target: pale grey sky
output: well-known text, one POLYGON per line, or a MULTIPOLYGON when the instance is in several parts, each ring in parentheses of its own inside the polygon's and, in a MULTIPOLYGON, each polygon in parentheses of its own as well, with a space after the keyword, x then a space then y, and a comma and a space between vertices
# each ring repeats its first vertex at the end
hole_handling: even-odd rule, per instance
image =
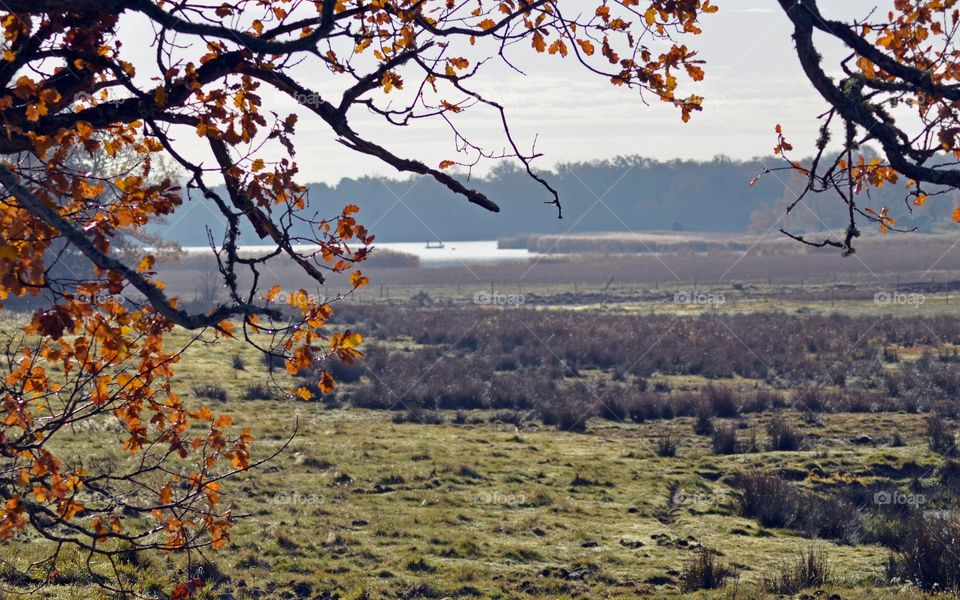
MULTIPOLYGON (((817 117, 826 107, 805 79, 793 51, 789 22, 775 0, 716 0, 720 12, 703 18, 703 35, 689 40, 707 62, 705 82, 683 82, 683 91, 705 96, 705 109, 684 125, 675 109, 658 101, 645 107, 636 94, 586 72, 573 61, 517 49, 510 56, 526 73, 526 77, 506 68, 492 67, 473 85, 502 99, 508 110, 516 140, 527 147, 537 139, 537 150, 545 155, 535 165, 546 169, 559 162, 582 161, 634 154, 662 159, 683 158, 706 159, 722 153, 739 159, 771 154, 775 142, 774 125, 781 122, 800 155, 810 151, 818 129, 817 117)), ((296 141, 303 182, 336 182, 340 177, 397 173, 391 168, 344 149, 321 120, 290 99, 264 93, 266 107, 281 113, 296 112, 300 117, 296 141)), ((442 122, 405 128, 387 127, 379 117, 356 110, 350 118, 356 131, 388 146, 400 156, 419 158, 434 166, 445 158, 455 158, 453 137, 442 122)), ((460 122, 474 141, 499 150, 505 144, 492 113, 470 112, 460 122)), ((891 0, 835 0, 819 3, 826 15, 837 18, 864 16, 875 6, 885 7, 891 0)), ((135 42, 150 34, 146 24, 135 17, 124 17, 121 34, 135 42)), ((321 90, 330 89, 323 69, 300 69, 303 82, 321 90)), ((206 156, 204 145, 188 129, 178 135, 195 160, 206 156)), ((829 67, 837 56, 834 48, 823 48, 829 67)), ((137 54, 151 65, 152 52, 142 47, 137 54)))

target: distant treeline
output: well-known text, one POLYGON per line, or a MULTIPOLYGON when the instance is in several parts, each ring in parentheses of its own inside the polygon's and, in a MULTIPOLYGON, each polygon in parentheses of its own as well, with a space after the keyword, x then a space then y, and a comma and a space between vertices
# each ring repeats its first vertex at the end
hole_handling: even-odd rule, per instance
MULTIPOLYGON (((367 177, 341 180, 336 186, 310 184, 308 213, 323 216, 335 215, 346 203, 357 203, 361 208, 359 219, 383 242, 498 239, 529 234, 559 234, 571 232, 670 230, 716 232, 760 231, 786 225, 797 231, 812 231, 842 226, 845 209, 837 195, 810 196, 787 218, 782 211, 803 187, 802 176, 771 172, 752 187, 748 183, 768 166, 778 166, 774 160, 735 160, 721 156, 705 162, 680 160, 660 161, 635 156, 595 162, 563 164, 542 175, 560 192, 564 219, 558 220, 555 208, 543 203, 550 198, 545 190, 514 165, 502 163, 485 178, 475 178, 468 182, 500 205, 503 211, 497 215, 470 204, 427 177, 405 178, 367 177)), ((224 220, 203 199, 191 200, 154 231, 185 246, 207 245, 207 226, 219 242, 224 230, 224 220)), ((905 204, 903 185, 893 185, 874 192, 866 206, 888 206, 900 225, 929 232, 939 221, 948 221, 956 199, 950 196, 935 197, 911 214, 905 204)), ((240 239, 245 244, 263 243, 247 227, 240 239)))

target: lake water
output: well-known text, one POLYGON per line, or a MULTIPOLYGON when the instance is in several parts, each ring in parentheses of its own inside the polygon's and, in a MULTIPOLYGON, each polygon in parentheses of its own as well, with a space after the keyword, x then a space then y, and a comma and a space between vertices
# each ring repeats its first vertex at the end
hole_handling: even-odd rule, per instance
POLYGON ((536 255, 525 249, 499 249, 496 241, 463 241, 461 242, 444 242, 443 248, 428 248, 425 243, 389 243, 375 244, 379 247, 418 256, 424 266, 444 266, 452 264, 486 264, 502 262, 522 262, 536 255))
MULTIPOLYGON (((418 256, 423 267, 436 267, 463 264, 491 264, 505 262, 523 262, 538 255, 525 249, 499 249, 497 241, 448 241, 440 248, 428 248, 426 243, 375 243, 375 248, 381 248, 418 256)), ((268 252, 274 250, 274 246, 241 246, 240 251, 246 253, 268 252)), ((209 247, 183 247, 187 253, 195 253, 210 252, 209 247)), ((307 246, 295 247, 299 250, 306 250, 307 246)))

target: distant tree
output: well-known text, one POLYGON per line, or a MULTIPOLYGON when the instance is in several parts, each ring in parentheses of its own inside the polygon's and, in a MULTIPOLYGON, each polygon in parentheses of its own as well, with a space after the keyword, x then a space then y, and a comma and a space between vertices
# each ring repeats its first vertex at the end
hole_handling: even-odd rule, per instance
MULTIPOLYGON (((177 2, 160 0, 8 0, 0 5, 4 42, 0 52, 1 184, 7 193, 0 205, 0 300, 31 295, 44 301, 21 331, 9 331, 0 386, 0 540, 31 529, 51 543, 51 556, 38 566, 53 570, 64 546, 107 557, 142 549, 187 550, 225 545, 233 518, 220 501, 220 481, 251 466, 249 430, 234 431, 229 418, 183 402, 169 384, 184 347, 170 347, 168 334, 176 327, 240 338, 283 360, 292 374, 332 359, 354 360, 362 337, 353 332, 326 332, 331 303, 304 290, 289 295, 289 306, 278 306, 280 287, 266 280, 273 260, 293 260, 318 287, 329 273, 345 273, 367 256, 374 238, 355 218, 355 204, 336 210, 310 208, 298 175, 293 138, 298 119, 264 103, 279 94, 300 104, 347 149, 405 172, 428 176, 474 204, 495 212, 499 205, 446 172, 457 164, 468 167, 485 158, 512 158, 545 189, 549 203, 561 208, 556 191, 530 167, 538 153, 524 150, 511 133, 503 105, 472 87, 490 58, 510 65, 510 54, 524 47, 549 59, 569 58, 590 73, 676 107, 684 121, 701 108, 701 97, 680 94, 680 78, 702 80, 701 60, 679 37, 699 33, 699 16, 716 10, 708 0, 667 0, 578 3, 544 0, 454 2, 447 0, 365 0, 177 2), (162 155, 184 174, 184 186, 225 218, 225 231, 208 232, 224 297, 208 311, 191 312, 155 277, 156 254, 135 247, 119 253, 120 240, 175 212, 184 191, 171 177, 156 177, 162 155), (401 127, 422 119, 442 120, 453 129, 460 158, 433 165, 399 155, 356 130, 350 120, 361 110, 401 127), (99 417, 117 420, 123 433, 120 441, 134 459, 114 468, 56 450, 59 440, 84 423, 99 417), (473 144, 458 132, 459 114, 485 107, 504 134, 506 151, 493 152, 473 144), (277 250, 256 259, 239 255, 237 240, 243 222, 277 250), (152 26, 153 37, 121 45, 117 24, 126 14, 152 26), (324 74, 330 84, 322 93, 297 78, 306 68, 324 74), (204 162, 188 157, 182 139, 201 138, 209 153, 204 162), (70 271, 51 269, 51 251, 69 253, 70 271), (308 224, 309 235, 293 234, 294 225, 308 224), (151 46, 148 53, 130 51, 140 44, 151 46)), ((330 372, 321 370, 317 387, 327 393, 334 386, 330 372)), ((349 278, 354 290, 368 280, 354 269, 349 278)), ((190 596, 190 581, 173 593, 190 596)), ((306 386, 290 393, 309 400, 306 386)))

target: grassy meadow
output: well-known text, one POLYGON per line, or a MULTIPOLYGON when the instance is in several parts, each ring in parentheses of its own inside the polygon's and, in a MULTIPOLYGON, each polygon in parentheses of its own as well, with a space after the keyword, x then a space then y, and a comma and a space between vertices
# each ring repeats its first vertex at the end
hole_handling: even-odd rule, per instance
MULTIPOLYGON (((254 431, 254 460, 287 446, 278 457, 225 483, 222 499, 238 517, 227 548, 189 557, 144 553, 128 556, 119 565, 121 577, 140 597, 163 598, 189 576, 205 581, 196 598, 677 598, 751 598, 768 597, 911 598, 937 592, 909 566, 938 548, 935 570, 957 566, 959 545, 936 535, 957 523, 950 514, 960 487, 960 464, 954 460, 960 386, 960 319, 939 287, 920 303, 878 301, 870 289, 829 282, 792 287, 787 282, 703 287, 696 293, 725 295, 723 303, 678 302, 675 291, 641 281, 602 290, 605 299, 576 295, 543 279, 522 284, 523 303, 478 302, 472 288, 411 283, 401 295, 338 304, 335 325, 363 331, 367 358, 361 365, 335 367, 336 392, 307 403, 284 396, 284 388, 308 382, 269 367, 254 347, 206 336, 187 348, 173 386, 193 406, 206 405, 254 431), (923 547, 911 542, 922 533, 934 540, 923 547)), ((51 580, 30 565, 44 556, 50 545, 28 534, 1 548, 0 597, 71 598, 116 597, 98 586, 97 577, 113 577, 107 564, 94 562, 91 576, 80 553, 65 551, 51 580)), ((122 467, 117 423, 100 420, 59 440, 61 455, 122 467)), ((6 313, 3 328, 10 332, 22 317, 6 313)), ((189 341, 188 332, 176 331, 170 344, 189 341)))

